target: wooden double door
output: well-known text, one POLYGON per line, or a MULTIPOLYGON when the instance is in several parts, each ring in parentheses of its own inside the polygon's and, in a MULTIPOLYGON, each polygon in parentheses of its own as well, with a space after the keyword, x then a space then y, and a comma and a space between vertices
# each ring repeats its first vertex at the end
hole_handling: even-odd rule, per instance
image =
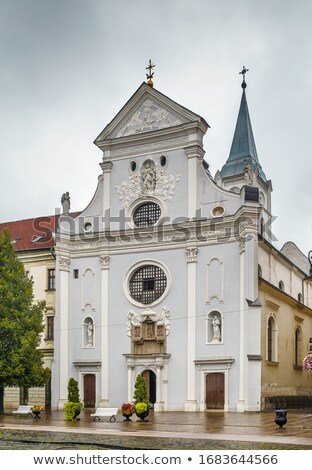
POLYGON ((220 410, 224 409, 224 373, 208 373, 206 376, 206 410, 220 409, 220 410))

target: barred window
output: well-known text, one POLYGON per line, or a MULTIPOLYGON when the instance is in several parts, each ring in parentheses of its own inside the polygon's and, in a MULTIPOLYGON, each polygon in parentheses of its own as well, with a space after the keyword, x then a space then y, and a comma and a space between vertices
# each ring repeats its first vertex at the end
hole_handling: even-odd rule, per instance
POLYGON ((48 289, 50 290, 54 290, 55 288, 55 269, 48 269, 48 289))
POLYGON ((47 325, 46 330, 46 339, 49 340, 53 340, 54 338, 54 317, 52 316, 48 316, 46 320, 47 325))
POLYGON ((134 224, 138 227, 144 227, 153 226, 157 222, 160 217, 161 213, 161 207, 157 204, 152 202, 148 202, 140 205, 134 212, 133 216, 134 224))
POLYGON ((163 270, 157 266, 153 265, 147 265, 136 270, 132 276, 129 283, 130 293, 131 297, 135 300, 143 304, 150 304, 152 303, 161 297, 165 290, 167 285, 167 279, 165 274, 163 270))

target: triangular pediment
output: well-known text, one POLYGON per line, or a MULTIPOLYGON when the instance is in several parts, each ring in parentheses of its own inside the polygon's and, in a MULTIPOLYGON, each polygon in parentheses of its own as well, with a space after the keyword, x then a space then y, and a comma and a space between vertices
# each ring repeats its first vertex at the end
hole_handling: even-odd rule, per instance
POLYGON ((145 83, 144 82, 115 117, 104 129, 96 139, 94 143, 97 144, 107 139, 117 139, 151 132, 182 125, 188 123, 201 121, 208 126, 200 116, 192 112, 180 105, 145 83))

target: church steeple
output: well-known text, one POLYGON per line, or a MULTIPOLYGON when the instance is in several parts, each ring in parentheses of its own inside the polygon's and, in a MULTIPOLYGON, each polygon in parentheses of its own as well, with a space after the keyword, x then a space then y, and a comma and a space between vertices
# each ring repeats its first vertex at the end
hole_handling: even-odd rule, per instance
POLYGON ((233 139, 228 160, 222 168, 220 172, 222 180, 239 176, 244 174, 246 170, 246 166, 250 165, 253 171, 257 172, 264 183, 268 183, 259 161, 248 108, 246 94, 246 89, 247 85, 245 79, 245 75, 248 70, 244 66, 241 72, 239 73, 243 75, 243 81, 241 85, 243 89, 239 111, 233 139))

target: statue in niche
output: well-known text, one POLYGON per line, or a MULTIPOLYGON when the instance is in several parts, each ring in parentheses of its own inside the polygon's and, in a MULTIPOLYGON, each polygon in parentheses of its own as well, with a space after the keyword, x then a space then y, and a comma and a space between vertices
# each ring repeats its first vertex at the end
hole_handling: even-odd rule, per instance
POLYGON ((70 206, 70 199, 69 192, 65 192, 67 193, 63 193, 61 200, 62 205, 63 209, 63 213, 64 215, 68 215, 69 214, 70 206))
POLYGON ((87 346, 92 347, 93 345, 93 336, 94 332, 93 328, 93 324, 91 320, 90 319, 87 325, 87 346))
POLYGON ((245 162, 244 172, 244 176, 245 184, 248 185, 252 185, 253 183, 253 172, 251 164, 249 162, 245 162))
POLYGON ((142 180, 142 188, 143 192, 150 191, 154 191, 156 187, 156 177, 155 164, 154 162, 150 160, 146 160, 141 167, 141 171, 140 169, 142 180))
POLYGON ((215 315, 212 320, 212 326, 213 334, 212 341, 219 342, 221 341, 221 331, 220 327, 221 323, 220 320, 217 315, 215 315))

